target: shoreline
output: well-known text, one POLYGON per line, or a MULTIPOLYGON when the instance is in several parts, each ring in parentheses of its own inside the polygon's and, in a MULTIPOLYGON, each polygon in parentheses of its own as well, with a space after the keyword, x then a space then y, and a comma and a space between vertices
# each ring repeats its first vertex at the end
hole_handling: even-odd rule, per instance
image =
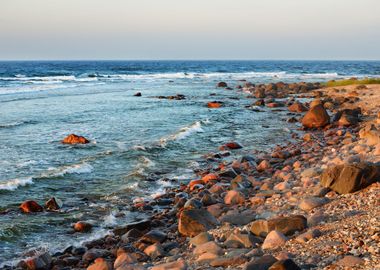
MULTIPOLYGON (((298 127, 290 122, 288 126, 295 142, 253 155, 246 155, 231 161, 228 157, 230 152, 240 149, 238 143, 232 142, 219 148, 219 152, 206 155, 207 167, 198 171, 199 179, 193 179, 189 184, 171 188, 163 195, 148 202, 136 202, 134 206, 136 211, 148 212, 158 205, 161 209, 149 219, 114 229, 114 234, 85 244, 85 248, 70 248, 53 256, 46 254, 41 254, 19 265, 31 269, 155 269, 223 269, 228 266, 234 269, 260 269, 255 267, 267 265, 267 270, 273 264, 295 264, 304 269, 319 269, 325 267, 341 267, 336 265, 346 255, 353 254, 351 260, 357 262, 359 269, 373 269, 360 267, 375 267, 380 261, 376 255, 377 249, 373 248, 374 256, 353 253, 346 247, 346 252, 332 248, 336 246, 350 246, 346 243, 339 243, 332 233, 338 231, 338 224, 330 217, 338 214, 336 209, 330 209, 335 203, 340 211, 339 203, 344 202, 353 206, 357 196, 367 196, 375 202, 373 208, 362 201, 363 209, 367 206, 370 218, 376 218, 379 212, 376 208, 376 199, 380 193, 378 182, 360 191, 347 195, 339 195, 335 192, 319 187, 322 170, 327 168, 324 159, 340 164, 336 159, 328 156, 338 152, 345 146, 358 143, 360 129, 366 121, 352 127, 330 127, 324 130, 294 131, 298 127), (263 247, 269 237, 254 233, 253 224, 261 229, 269 225, 258 224, 262 220, 270 220, 274 218, 294 217, 302 214, 301 225, 298 220, 291 221, 298 233, 281 232, 273 236, 272 245, 263 247), (327 244, 321 241, 331 241, 331 256, 301 256, 302 252, 317 252, 319 248, 307 249, 308 244, 327 244), (326 212, 332 212, 328 217, 324 216, 326 212)), ((265 106, 272 108, 275 117, 275 109, 288 110, 287 104, 277 101, 281 97, 294 102, 298 97, 292 98, 292 92, 301 97, 308 97, 310 91, 321 98, 327 99, 347 93, 328 88, 320 90, 310 85, 294 90, 278 91, 271 83, 263 88, 255 88, 251 93, 257 100, 266 99, 265 106), (274 96, 272 101, 267 98, 270 94, 274 96)), ((358 104, 365 105, 362 100, 364 89, 360 90, 346 86, 337 88, 349 88, 349 95, 352 99, 338 105, 338 109, 349 108, 358 104)), ((379 95, 372 96, 375 108, 363 111, 360 117, 363 121, 371 117, 376 119, 376 102, 380 103, 379 95)), ((295 107, 296 112, 289 115, 289 119, 303 115, 306 109, 302 104, 295 107)), ((362 155, 370 150, 376 152, 370 147, 358 149, 362 155)), ((247 85, 237 89, 240 91, 253 88, 247 85)), ((351 226, 350 218, 355 218, 357 214, 345 218, 351 226)), ((375 231, 373 235, 379 242, 379 234, 375 231)), ((368 243, 363 240, 359 250, 368 243)), ((379 220, 377 219, 373 227, 377 228, 379 220)), ((380 90, 379 85, 369 86, 380 90)), ((360 156, 352 161, 362 160, 360 156)), ((354 228, 350 227, 343 231, 349 231, 354 228)), ((337 107, 333 103, 331 109, 337 107)))

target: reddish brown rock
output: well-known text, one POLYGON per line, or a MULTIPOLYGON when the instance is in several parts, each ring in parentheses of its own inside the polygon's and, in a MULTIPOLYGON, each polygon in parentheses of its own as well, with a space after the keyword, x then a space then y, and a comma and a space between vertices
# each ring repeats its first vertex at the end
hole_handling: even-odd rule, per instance
POLYGON ((217 87, 223 88, 228 87, 228 84, 225 82, 219 82, 217 85, 217 87))
POLYGON ((236 190, 229 190, 224 199, 225 204, 232 205, 240 204, 244 204, 245 200, 245 199, 244 195, 240 192, 236 190))
POLYGON ((199 234, 199 233, 207 231, 215 227, 219 223, 207 210, 201 209, 191 209, 189 210, 184 210, 180 215, 178 226, 179 232, 183 235, 193 237, 199 234))
POLYGON ((43 254, 30 258, 24 261, 23 264, 24 264, 26 269, 31 270, 46 270, 51 269, 52 258, 49 253, 43 253, 43 254))
POLYGON ((276 230, 288 236, 293 234, 297 231, 303 231, 307 226, 307 220, 304 216, 300 215, 292 215, 294 216, 283 217, 279 217, 273 218, 269 220, 258 220, 254 221, 251 225, 251 232, 258 236, 265 236, 271 231, 276 230))
POLYGON ((88 270, 112 270, 113 268, 111 263, 102 258, 97 258, 96 260, 95 258, 94 264, 90 265, 87 269, 88 270))
POLYGON ((89 222, 80 221, 76 223, 75 223, 73 227, 76 232, 86 233, 91 231, 92 229, 92 224, 88 223, 89 222))
POLYGON ((243 148, 243 146, 236 142, 229 142, 224 145, 224 146, 229 149, 236 150, 234 149, 239 149, 243 148))
POLYGON ((207 103, 207 107, 210 108, 218 108, 222 107, 223 103, 221 102, 213 101, 215 102, 211 102, 207 103))
POLYGON ((24 213, 42 212, 43 211, 43 207, 41 206, 36 202, 32 200, 30 200, 23 202, 20 206, 21 211, 24 213))
POLYGON ((292 112, 298 112, 296 113, 305 112, 308 110, 302 103, 296 102, 294 103, 288 107, 288 110, 292 112))
POLYGON ((53 197, 49 199, 45 204, 45 205, 48 210, 52 210, 52 211, 60 209, 62 206, 62 202, 60 200, 53 197))
POLYGON ((63 145, 64 144, 88 144, 90 141, 87 139, 85 137, 73 134, 71 134, 62 140, 63 145))
POLYGON ((313 107, 305 114, 305 115, 302 120, 302 123, 304 127, 309 128, 320 128, 324 127, 330 123, 330 117, 325 109, 322 105, 317 105, 313 107))

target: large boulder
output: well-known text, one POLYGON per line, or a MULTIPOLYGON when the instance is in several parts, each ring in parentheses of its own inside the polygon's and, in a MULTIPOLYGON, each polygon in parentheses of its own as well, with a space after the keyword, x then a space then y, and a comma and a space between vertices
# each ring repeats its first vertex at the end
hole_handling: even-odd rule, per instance
POLYGON ((251 232, 255 235, 264 237, 270 232, 274 230, 278 231, 286 235, 293 235, 296 231, 300 231, 304 230, 307 226, 307 220, 304 216, 300 215, 292 215, 294 216, 282 217, 278 217, 267 220, 258 220, 254 221, 251 225, 251 232))
POLYGON ((203 209, 191 209, 189 210, 184 210, 180 215, 178 226, 178 230, 182 235, 187 236, 193 237, 199 234, 199 233, 207 231, 215 227, 218 223, 214 216, 211 215, 207 210, 203 209))
POLYGON ((75 134, 71 134, 62 140, 63 145, 64 144, 86 144, 90 142, 89 140, 82 136, 80 136, 75 134))
POLYGON ((302 120, 302 125, 307 128, 320 128, 325 126, 329 124, 330 122, 330 117, 327 112, 323 106, 319 104, 311 108, 305 115, 302 120))
POLYGON ((358 164, 348 164, 338 165, 331 167, 327 168, 323 173, 321 177, 321 185, 325 187, 329 188, 335 191, 340 194, 345 194, 355 192, 366 187, 375 182, 380 180, 380 163, 365 163, 363 162, 358 164))

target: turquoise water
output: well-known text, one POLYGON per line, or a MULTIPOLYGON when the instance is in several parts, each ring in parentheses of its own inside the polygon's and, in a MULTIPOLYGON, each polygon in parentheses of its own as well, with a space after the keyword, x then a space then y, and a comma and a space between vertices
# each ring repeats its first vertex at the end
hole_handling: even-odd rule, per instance
POLYGON ((8 262, 21 257, 29 250, 42 247, 54 251, 104 234, 112 226, 134 220, 136 214, 127 211, 133 198, 148 197, 163 191, 166 186, 194 178, 193 171, 202 155, 211 151, 217 151, 217 147, 227 141, 235 140, 252 149, 263 150, 289 137, 289 132, 285 127, 286 111, 273 117, 269 109, 261 113, 246 109, 254 100, 245 98, 246 93, 215 88, 216 82, 223 80, 234 86, 243 78, 253 82, 290 81, 317 81, 356 76, 377 76, 380 71, 380 62, 177 62, 164 61, 160 62, 0 62, 0 211, 11 210, 0 216, 0 262, 8 262), (62 200, 64 205, 60 212, 47 212, 23 216, 18 210, 20 203, 31 198, 42 204, 49 198, 54 196, 62 200), (89 235, 74 235, 69 233, 72 223, 79 220, 91 220, 96 226, 94 232, 89 235), (59 142, 71 132, 90 138, 91 144, 83 146, 64 146, 59 142), (225 108, 209 110, 204 104, 215 99, 226 102, 225 108), (185 94, 186 100, 167 100, 154 98, 155 96, 185 94), (141 92, 143 97, 133 97, 135 92, 141 92))

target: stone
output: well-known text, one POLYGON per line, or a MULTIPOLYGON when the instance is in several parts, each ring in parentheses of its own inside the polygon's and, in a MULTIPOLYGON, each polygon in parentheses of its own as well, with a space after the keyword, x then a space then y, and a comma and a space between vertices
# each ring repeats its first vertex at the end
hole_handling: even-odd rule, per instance
POLYGON ((86 269, 89 270, 111 270, 113 269, 111 263, 102 258, 98 258, 93 262, 95 263, 91 265, 86 269))
POLYGON ((268 162, 270 161, 264 160, 260 162, 256 169, 257 169, 257 171, 261 172, 266 170, 270 168, 271 168, 271 164, 268 162))
POLYGON ((193 251, 194 255, 198 256, 204 253, 210 253, 218 255, 222 255, 224 253, 222 248, 216 243, 214 241, 210 241, 203 244, 197 246, 193 251))
POLYGON ((187 265, 185 261, 182 259, 180 259, 174 262, 170 262, 157 265, 152 267, 151 270, 185 270, 187 269, 187 265))
POLYGON ((274 249, 284 245, 288 239, 286 238, 284 234, 278 231, 274 230, 274 231, 269 232, 264 241, 262 247, 262 249, 274 249))
POLYGON ((251 232, 255 235, 264 237, 271 231, 275 230, 283 233, 288 236, 293 234, 297 231, 303 231, 307 226, 307 220, 304 216, 300 215, 292 215, 294 216, 282 217, 278 217, 267 220, 258 220, 254 221, 251 225, 251 232))
POLYGON ((224 88, 228 87, 228 84, 227 83, 222 81, 223 82, 218 82, 217 85, 217 87, 224 88))
POLYGON ((139 97, 143 96, 142 95, 142 93, 140 92, 136 92, 134 95, 134 96, 139 97))
POLYGON ((155 259, 159 257, 161 257, 165 255, 164 248, 163 250, 162 246, 158 243, 151 245, 144 249, 144 253, 153 259, 155 259))
POLYGON ((268 270, 301 270, 301 268, 291 259, 284 259, 286 260, 281 260, 274 263, 268 270))
POLYGON ((333 166, 326 169, 323 173, 321 177, 321 185, 325 187, 329 188, 340 194, 352 193, 362 189, 377 181, 379 181, 380 177, 380 163, 365 163, 363 162, 358 164, 346 164, 333 166))
POLYGON ((271 255, 264 255, 256 259, 251 262, 247 263, 243 270, 268 270, 273 264, 277 262, 277 259, 271 255))
POLYGON ((207 105, 208 108, 219 108, 223 106, 223 103, 221 102, 216 101, 212 102, 208 102, 207 105))
POLYGON ((70 134, 62 140, 62 143, 65 144, 88 144, 90 141, 87 139, 85 137, 73 134, 70 134))
POLYGON ((47 209, 52 211, 59 210, 62 206, 63 205, 62 201, 56 198, 53 197, 49 199, 45 204, 45 205, 47 209))
POLYGON ((212 253, 207 252, 202 254, 201 254, 196 261, 198 263, 208 263, 213 260, 218 258, 219 256, 219 255, 212 253))
POLYGON ((288 107, 288 110, 292 112, 298 112, 296 113, 304 112, 308 111, 308 110, 303 104, 299 102, 296 102, 294 103, 288 107))
POLYGON ((247 259, 241 256, 236 256, 232 257, 223 257, 217 258, 209 262, 210 266, 215 267, 228 267, 240 265, 246 262, 247 259))
POLYGON ((236 142, 229 142, 224 145, 224 146, 229 149, 235 150, 236 149, 240 149, 244 147, 240 144, 236 142))
POLYGON ((322 197, 307 197, 309 198, 302 199, 299 205, 300 210, 309 211, 313 209, 321 206, 329 202, 330 201, 326 198, 322 197))
POLYGON ((190 239, 189 243, 193 245, 198 246, 202 244, 206 243, 213 240, 213 236, 206 232, 203 232, 190 239))
POLYGON ((211 215, 207 210, 201 209, 192 209, 188 210, 184 210, 180 215, 178 227, 179 232, 183 235, 192 237, 198 235, 199 233, 207 231, 215 227, 218 223, 214 216, 211 215))
POLYGON ((152 230, 150 231, 140 238, 141 241, 147 243, 152 243, 150 244, 157 243, 161 243, 165 241, 167 236, 164 232, 157 230, 152 230))
POLYGON ((316 105, 309 110, 302 119, 302 125, 306 128, 321 128, 329 124, 330 122, 330 117, 327 112, 325 108, 321 105, 316 105))
POLYGON ((148 219, 144 220, 143 220, 127 224, 126 226, 118 227, 113 230, 113 233, 118 236, 123 235, 132 229, 136 229, 140 231, 144 231, 150 229, 151 225, 151 221, 148 219))
POLYGON ((245 199, 244 195, 240 192, 236 190, 229 190, 224 198, 224 203, 228 205, 231 205, 244 204, 245 200, 245 199))
POLYGON ((228 214, 228 213, 224 215, 219 219, 221 223, 229 223, 235 225, 245 225, 251 222, 255 219, 255 215, 254 214, 242 213, 234 213, 228 214))
POLYGON ((114 263, 114 268, 117 269, 121 268, 122 269, 127 266, 127 265, 136 263, 137 262, 137 258, 133 254, 122 252, 122 253, 118 255, 114 263))
POLYGON ((219 179, 218 175, 213 173, 208 173, 210 174, 207 174, 202 177, 202 181, 206 184, 213 181, 217 181, 219 179))
POLYGON ((379 130, 374 126, 376 125, 369 125, 369 126, 362 128, 359 132, 359 137, 362 139, 366 140, 366 143, 369 145, 379 145, 380 143, 380 130, 379 130))
POLYGON ((358 257, 353 256, 349 255, 347 255, 337 262, 337 266, 338 265, 346 267, 352 267, 364 264, 364 260, 358 257))
POLYGON ((255 246, 257 245, 255 244, 261 243, 261 240, 251 234, 236 233, 232 233, 227 239, 224 244, 229 248, 251 248, 255 246))
POLYGON ((20 210, 24 213, 30 213, 41 212, 43 211, 43 207, 41 206, 36 202, 32 200, 29 200, 24 202, 19 206, 20 210))
POLYGON ((88 223, 89 222, 80 221, 76 223, 75 223, 73 227, 76 232, 86 233, 91 231, 92 229, 92 224, 88 223))
POLYGON ((312 239, 316 238, 322 235, 321 231, 317 229, 312 229, 308 231, 298 236, 297 235, 296 241, 300 243, 305 243, 311 240, 312 239))
POLYGON ((30 270, 47 270, 51 269, 52 258, 50 254, 48 253, 45 253, 38 255, 28 259, 24 261, 25 264, 27 269, 30 270))
POLYGON ((100 258, 109 256, 111 253, 110 251, 103 249, 102 249, 93 248, 88 250, 83 254, 82 259, 83 261, 90 262, 94 261, 96 258, 100 258))

